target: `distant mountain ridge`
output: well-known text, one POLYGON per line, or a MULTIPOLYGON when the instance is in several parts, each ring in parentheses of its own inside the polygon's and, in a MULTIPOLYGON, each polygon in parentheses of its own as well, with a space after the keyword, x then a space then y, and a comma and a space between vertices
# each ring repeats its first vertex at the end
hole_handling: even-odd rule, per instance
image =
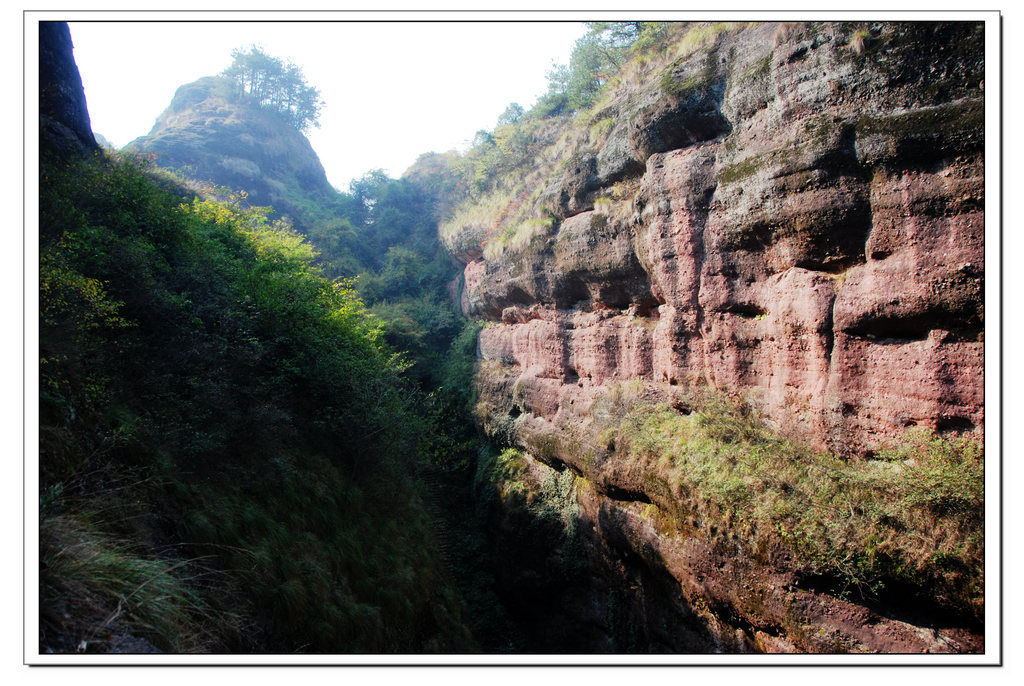
POLYGON ((124 149, 146 155, 154 155, 157 166, 180 169, 190 178, 247 193, 249 205, 271 206, 279 213, 290 218, 302 230, 340 195, 328 181, 322 164, 306 137, 277 113, 249 102, 232 89, 231 83, 223 77, 209 76, 179 87, 169 105, 159 117, 150 132, 128 144, 124 149))

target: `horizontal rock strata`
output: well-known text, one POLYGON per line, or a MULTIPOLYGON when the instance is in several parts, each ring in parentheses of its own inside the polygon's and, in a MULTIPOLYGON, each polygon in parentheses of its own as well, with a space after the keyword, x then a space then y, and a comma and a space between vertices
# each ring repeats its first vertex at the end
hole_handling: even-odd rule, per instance
MULTIPOLYGON (((714 126, 698 126, 687 136, 654 137, 687 147, 660 151, 649 142, 632 146, 633 156, 646 154, 633 195, 571 214, 521 248, 489 260, 480 255, 465 267, 465 311, 501 324, 483 332, 482 357, 510 361, 524 378, 556 379, 574 388, 632 377, 675 386, 699 379, 721 389, 742 390, 788 434, 847 456, 863 456, 913 424, 943 430, 982 430, 984 228, 981 57, 935 46, 927 69, 915 50, 933 34, 970 42, 974 25, 925 28, 886 24, 875 55, 856 54, 837 25, 822 24, 795 43, 773 37, 779 29, 767 24, 723 38, 717 48, 723 80, 714 126)), ((687 128, 688 108, 650 106, 640 119, 649 131, 687 128)), ((702 123, 714 97, 700 99, 702 123)))
POLYGON ((744 395, 782 435, 850 459, 863 459, 913 426, 980 436, 983 430, 984 314, 984 69, 980 26, 973 24, 879 24, 858 35, 847 24, 764 25, 723 34, 620 102, 608 139, 563 181, 565 202, 551 206, 552 225, 519 247, 488 258, 480 251, 466 258, 464 310, 492 322, 480 333, 480 411, 485 427, 559 469, 567 466, 595 487, 580 503, 596 547, 610 546, 670 575, 693 607, 699 597, 712 605, 704 630, 730 634, 717 645, 750 650, 828 650, 829 641, 848 649, 908 652, 977 648, 977 638, 945 638, 839 599, 788 591, 786 573, 748 559, 724 559, 697 539, 660 532, 620 499, 659 503, 657 491, 634 466, 622 466, 599 438, 601 402, 616 384, 635 380, 653 400, 677 402, 698 384, 744 395), (739 644, 730 632, 747 627, 739 644), (808 636, 804 624, 824 633, 808 636), (756 595, 762 609, 748 608, 756 595))

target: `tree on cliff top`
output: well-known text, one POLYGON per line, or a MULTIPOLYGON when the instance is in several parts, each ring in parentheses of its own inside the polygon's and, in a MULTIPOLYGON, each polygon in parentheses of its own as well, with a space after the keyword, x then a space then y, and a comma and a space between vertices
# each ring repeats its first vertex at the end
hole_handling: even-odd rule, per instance
POLYGON ((548 74, 549 90, 538 103, 543 116, 556 115, 565 111, 576 112, 586 109, 593 104, 604 86, 622 67, 634 45, 640 45, 648 49, 662 41, 667 24, 662 22, 587 22, 588 32, 577 40, 572 51, 569 64, 555 64, 548 74))
POLYGON ((318 90, 306 84, 302 71, 298 66, 267 54, 258 46, 251 46, 247 51, 239 48, 232 51, 233 64, 222 73, 234 82, 240 91, 261 106, 277 111, 293 126, 300 131, 306 131, 310 126, 319 127, 318 118, 323 103, 318 90))

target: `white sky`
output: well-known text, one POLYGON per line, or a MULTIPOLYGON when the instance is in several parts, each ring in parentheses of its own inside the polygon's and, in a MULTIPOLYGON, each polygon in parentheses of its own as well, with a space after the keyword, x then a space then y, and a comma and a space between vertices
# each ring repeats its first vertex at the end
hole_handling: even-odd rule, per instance
POLYGON ((125 22, 89 21, 70 22, 75 58, 82 77, 93 130, 119 147, 148 132, 179 86, 204 76, 217 74, 230 65, 232 49, 257 44, 268 53, 300 65, 308 83, 320 90, 324 102, 319 128, 306 133, 336 188, 346 191, 350 180, 379 167, 393 177, 399 176, 423 153, 462 148, 478 129, 491 129, 510 101, 529 109, 547 89, 546 74, 554 62, 567 63, 574 41, 586 30, 582 24, 569 22, 125 22))

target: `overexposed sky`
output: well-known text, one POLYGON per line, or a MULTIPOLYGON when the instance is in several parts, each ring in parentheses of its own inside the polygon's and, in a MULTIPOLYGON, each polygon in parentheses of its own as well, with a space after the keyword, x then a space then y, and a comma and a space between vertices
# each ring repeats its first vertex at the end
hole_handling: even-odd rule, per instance
POLYGON ((430 21, 323 22, 71 21, 75 58, 82 77, 93 130, 119 147, 148 132, 179 86, 228 68, 233 48, 258 45, 271 55, 297 63, 309 83, 320 90, 324 102, 319 127, 306 133, 335 187, 345 192, 350 180, 378 167, 396 178, 423 153, 463 148, 479 129, 492 129, 497 118, 511 101, 529 109, 547 89, 546 74, 554 62, 567 64, 574 42, 586 29, 576 22, 452 22, 430 21))

